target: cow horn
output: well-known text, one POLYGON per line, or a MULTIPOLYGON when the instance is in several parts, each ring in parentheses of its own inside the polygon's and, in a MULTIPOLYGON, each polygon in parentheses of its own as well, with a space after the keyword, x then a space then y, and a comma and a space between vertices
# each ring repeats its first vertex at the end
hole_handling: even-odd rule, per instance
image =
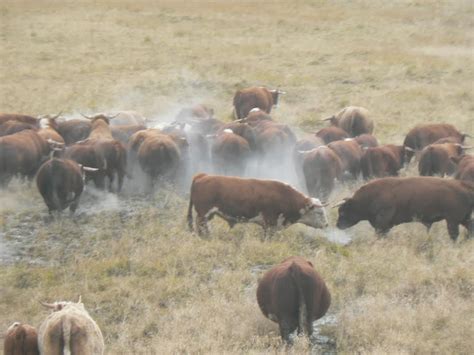
POLYGON ((414 154, 415 150, 409 147, 405 146, 404 147, 404 148, 406 151, 413 152, 414 154))
POLYGON ((242 118, 240 119, 234 120, 234 122, 242 122, 245 120, 242 118))
POLYGON ((52 139, 50 138, 46 141, 50 144, 56 145, 59 146, 64 146, 65 144, 61 142, 55 141, 52 139))
POLYGON ((278 94, 283 95, 287 94, 287 92, 279 90, 278 88, 277 90, 278 94))
POLYGON ((330 204, 327 202, 323 203, 314 203, 316 206, 320 208, 326 207, 330 204))
POLYGON ((473 149, 474 147, 474 146, 462 146, 460 147, 464 150, 473 149))
POLYGON ((80 113, 82 116, 90 120, 91 120, 95 117, 93 116, 88 116, 82 113, 80 113))
POLYGON ((64 110, 61 110, 58 114, 52 117, 46 117, 49 119, 54 120, 60 117, 62 114, 64 110))
POLYGON ((333 116, 326 118, 320 120, 323 121, 329 121, 333 119, 335 117, 333 116))
POLYGON ((82 168, 84 171, 93 172, 100 170, 98 168, 94 168, 90 167, 82 166, 82 168))
POLYGON ((48 308, 54 309, 56 307, 55 304, 46 303, 46 302, 39 301, 40 304, 45 307, 48 308))
POLYGON ((474 138, 472 135, 465 133, 461 135, 465 136, 464 137, 474 138))
POLYGON ((120 112, 119 112, 114 115, 103 115, 110 120, 118 116, 119 114, 120 116, 120 112))
POLYGON ((346 202, 349 198, 345 198, 343 199, 332 206, 332 208, 335 208, 340 206, 346 202))
POLYGON ((82 297, 83 296, 79 295, 79 299, 78 299, 77 303, 82 303, 82 297))

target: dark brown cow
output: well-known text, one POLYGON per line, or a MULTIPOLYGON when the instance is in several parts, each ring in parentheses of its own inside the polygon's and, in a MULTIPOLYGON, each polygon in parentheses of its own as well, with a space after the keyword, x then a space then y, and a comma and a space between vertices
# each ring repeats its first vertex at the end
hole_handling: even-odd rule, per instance
POLYGON ((3 351, 4 355, 39 355, 38 341, 38 337, 37 332, 35 328, 27 324, 23 324, 16 322, 9 327, 5 336, 4 342, 4 346, 3 351))
POLYGON ((285 93, 278 90, 270 90, 264 87, 252 87, 239 90, 235 93, 233 101, 234 109, 234 115, 238 120, 246 117, 253 108, 258 108, 267 113, 271 112, 273 106, 278 105, 279 95, 285 93))
POLYGON ((458 143, 443 143, 441 144, 431 144, 427 146, 421 151, 418 164, 418 171, 421 176, 430 176, 437 175, 444 176, 453 174, 456 168, 455 163, 450 159, 453 157, 458 157, 463 154, 465 147, 458 143))
MULTIPOLYGON (((455 139, 458 143, 462 144, 468 135, 460 132, 451 124, 438 123, 436 124, 425 124, 417 125, 407 133, 403 144, 415 151, 421 151, 426 146, 435 142, 440 139, 450 137, 450 139, 455 139)), ((413 152, 408 155, 408 163, 413 156, 413 152)))
POLYGON ((342 175, 342 162, 337 154, 326 146, 321 146, 310 151, 303 153, 303 171, 309 195, 320 198, 323 202, 327 200, 334 187, 336 179, 341 181, 342 175))
POLYGON ((349 137, 348 133, 339 127, 331 126, 332 127, 328 127, 320 129, 319 131, 315 133, 315 136, 320 138, 325 142, 323 143, 328 144, 335 141, 343 140, 349 137))
POLYGON ((39 129, 35 126, 28 123, 23 122, 14 120, 10 120, 2 124, 0 124, 0 137, 14 134, 20 132, 24 130, 37 130, 39 129))
POLYGON ((379 144, 377 138, 370 134, 363 134, 354 138, 357 142, 362 148, 377 147, 379 144))
POLYGON ((72 119, 66 121, 58 122, 54 128, 63 138, 66 144, 67 145, 71 145, 77 142, 81 141, 85 139, 89 136, 91 129, 91 124, 90 120, 84 119, 72 119))
POLYGON ((398 171, 404 166, 406 158, 406 153, 405 146, 389 145, 382 146, 368 148, 364 150, 360 162, 362 174, 364 179, 367 179, 375 177, 398 176, 398 171))
POLYGON ((248 141, 239 135, 235 134, 230 129, 226 129, 218 134, 211 145, 211 156, 215 171, 220 174, 229 175, 242 176, 245 172, 248 159, 250 157, 251 151, 248 141))
POLYGON ((358 143, 353 139, 346 139, 342 141, 336 141, 329 144, 328 143, 328 147, 334 151, 338 155, 341 160, 342 164, 342 171, 350 173, 355 180, 358 177, 360 172, 360 160, 362 156, 362 150, 358 143))
POLYGON ((118 141, 125 145, 127 145, 131 136, 135 133, 139 131, 147 129, 146 126, 142 125, 116 125, 111 127, 111 130, 113 138, 118 141))
POLYGON ((472 235, 473 229, 473 223, 471 216, 474 206, 474 183, 433 177, 415 177, 399 178, 390 177, 374 180, 364 185, 356 191, 352 197, 341 202, 337 227, 344 230, 363 220, 368 220, 378 233, 386 234, 392 227, 400 224, 415 221, 423 223, 428 229, 437 221, 446 220, 449 234, 452 239, 456 240, 459 234, 459 225, 464 225, 472 235))
POLYGON ((26 123, 30 125, 37 127, 35 128, 40 128, 39 124, 40 124, 39 120, 37 117, 29 116, 31 115, 18 114, 4 113, 0 113, 0 125, 8 121, 16 121, 26 123))
POLYGON ((350 106, 343 109, 336 114, 330 117, 323 120, 324 121, 329 121, 332 125, 340 128, 347 132, 351 137, 355 137, 364 134, 372 134, 374 129, 374 122, 370 115, 369 111, 362 107, 350 106))
POLYGON ((74 213, 78 206, 80 197, 83 191, 84 185, 84 171, 93 168, 81 166, 73 160, 53 158, 42 165, 38 171, 36 178, 37 187, 44 201, 48 208, 50 215, 55 211, 60 212, 69 207, 71 213, 74 213))
POLYGON ((217 215, 226 220, 230 227, 240 222, 252 222, 262 226, 266 235, 268 228, 272 231, 283 228, 295 223, 301 223, 316 228, 325 228, 328 224, 326 214, 323 206, 318 199, 307 197, 289 185, 278 181, 270 180, 246 179, 235 177, 220 176, 203 174, 199 174, 194 177, 191 187, 191 192, 187 218, 190 230, 193 231, 193 220, 192 211, 194 206, 197 213, 196 223, 198 234, 209 234, 207 222, 217 215))
POLYGON ((454 178, 460 180, 470 181, 474 183, 474 156, 470 155, 463 155, 459 157, 451 158, 457 165, 455 173, 454 178))
POLYGON ((181 156, 180 149, 171 136, 164 134, 150 136, 144 139, 138 150, 138 161, 142 169, 147 175, 149 183, 148 184, 148 189, 152 191, 158 178, 162 177, 170 179, 171 181, 175 180, 177 171, 179 167, 181 156))
POLYGON ((283 340, 291 344, 290 334, 297 330, 299 334, 306 333, 309 338, 313 334, 313 321, 317 320, 325 315, 331 303, 331 295, 324 281, 321 277, 314 269, 313 264, 309 261, 301 257, 294 256, 285 260, 280 264, 274 267, 267 272, 259 282, 257 290, 257 298, 258 304, 264 316, 279 324, 280 333, 283 340))
POLYGON ((6 186, 13 176, 18 175, 32 180, 39 167, 47 158, 50 153, 51 149, 47 142, 33 130, 25 130, 14 134, 0 138, 0 186, 6 186))
POLYGON ((81 165, 97 169, 97 171, 85 171, 85 181, 86 183, 92 180, 97 188, 101 189, 105 189, 105 172, 107 168, 107 163, 105 158, 101 154, 97 152, 93 145, 89 144, 86 142, 79 142, 66 148, 63 154, 63 157, 74 161, 81 165))

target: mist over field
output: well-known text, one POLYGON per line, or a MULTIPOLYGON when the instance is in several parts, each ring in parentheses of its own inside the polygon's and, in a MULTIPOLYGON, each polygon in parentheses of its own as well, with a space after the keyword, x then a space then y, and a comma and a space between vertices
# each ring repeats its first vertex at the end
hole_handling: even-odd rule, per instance
MULTIPOLYGON (((412 353, 471 354, 474 347, 474 243, 463 228, 456 243, 449 238, 445 222, 435 223, 429 233, 420 222, 395 226, 386 237, 378 237, 366 221, 344 231, 336 229, 337 209, 327 207, 330 227, 320 230, 296 224, 264 241, 261 227, 241 223, 232 228, 216 217, 209 224, 211 235, 204 239, 188 231, 186 223, 190 180, 179 189, 166 182, 147 194, 139 171, 132 182, 126 178, 122 194, 103 192, 88 184, 74 217, 64 212, 61 218, 51 219, 35 184, 16 179, 0 195, 0 334, 16 320, 38 327, 48 314, 38 301, 75 300, 81 295, 84 305, 103 331, 107 354, 230 353, 287 353, 276 324, 262 316, 255 295, 258 279, 274 265, 295 254, 309 259, 324 279, 333 298, 327 315, 316 323, 316 334, 311 345, 301 337, 290 352, 391 354, 412 353)), ((68 120, 88 113, 133 110, 145 115, 153 128, 172 122, 183 107, 201 103, 213 108, 217 119, 231 122, 234 91, 251 86, 265 86, 286 91, 272 115, 275 121, 288 124, 300 139, 328 124, 320 121, 348 105, 365 106, 375 118, 375 135, 380 143, 401 144, 408 130, 420 122, 447 122, 474 136, 474 7, 472 1, 390 1, 382 0, 330 1, 162 1, 140 0, 101 1, 5 0, 0 3, 0 111, 39 115, 60 113, 68 120)), ((261 168, 251 161, 244 176, 283 180, 306 192, 306 187, 298 180, 292 161, 281 158, 261 168)), ((328 200, 332 204, 350 195, 364 183, 360 180, 338 185, 328 200)), ((401 176, 418 175, 416 166, 411 165, 401 176)))

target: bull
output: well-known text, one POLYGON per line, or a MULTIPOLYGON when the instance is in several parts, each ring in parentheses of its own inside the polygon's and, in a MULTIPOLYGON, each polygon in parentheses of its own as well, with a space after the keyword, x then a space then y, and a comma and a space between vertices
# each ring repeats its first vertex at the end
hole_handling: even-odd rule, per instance
POLYGON ((459 234, 459 225, 463 225, 471 236, 473 231, 473 223, 471 216, 474 206, 474 183, 466 181, 451 180, 434 177, 409 177, 405 178, 390 177, 374 180, 364 185, 355 192, 352 197, 344 200, 335 205, 340 205, 337 225, 338 229, 346 229, 356 224, 360 221, 367 220, 379 234, 386 234, 393 226, 414 221, 422 222, 428 229, 437 221, 446 220, 449 234, 452 240, 456 240, 459 234))
POLYGON ((271 320, 278 323, 282 339, 291 344, 290 334, 297 330, 298 334, 306 333, 309 338, 313 332, 313 321, 317 320, 325 315, 331 303, 331 295, 323 279, 315 270, 311 262, 301 257, 293 256, 285 260, 280 264, 269 270, 258 283, 257 292, 257 301, 260 309, 265 316, 271 320))
POLYGON ((301 223, 314 228, 325 228, 328 224, 324 207, 318 199, 308 197, 287 184, 277 181, 270 180, 250 179, 202 174, 198 174, 193 178, 187 217, 189 229, 193 231, 193 205, 197 213, 196 224, 198 235, 209 234, 207 222, 216 215, 224 219, 231 228, 238 222, 253 222, 263 227, 266 236, 268 231, 272 232, 289 226, 295 223, 301 223))

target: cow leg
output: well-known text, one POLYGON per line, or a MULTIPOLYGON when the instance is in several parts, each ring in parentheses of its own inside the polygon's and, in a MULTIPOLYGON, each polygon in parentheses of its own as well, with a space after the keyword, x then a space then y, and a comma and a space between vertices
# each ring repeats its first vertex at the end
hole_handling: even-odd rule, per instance
POLYGON ((448 221, 447 224, 448 232, 450 236, 450 238, 454 241, 456 241, 458 237, 459 233, 459 227, 457 223, 448 221))
POLYGON ((118 183, 117 192, 121 192, 123 184, 125 174, 123 173, 125 172, 118 172, 118 183))
POLYGON ((196 228, 199 236, 207 236, 209 235, 209 231, 207 223, 207 219, 206 216, 201 216, 197 215, 196 218, 196 228))
POLYGON ((113 192, 114 173, 112 172, 111 172, 107 174, 107 176, 109 180, 109 185, 108 190, 109 192, 113 192))
POLYGON ((297 322, 293 321, 292 321, 286 317, 282 317, 284 318, 279 322, 279 326, 280 334, 283 340, 284 341, 289 345, 293 345, 293 341, 290 336, 297 328, 297 322))
POLYGON ((469 216, 462 224, 467 230, 467 237, 472 238, 474 237, 474 218, 472 221, 469 216))

